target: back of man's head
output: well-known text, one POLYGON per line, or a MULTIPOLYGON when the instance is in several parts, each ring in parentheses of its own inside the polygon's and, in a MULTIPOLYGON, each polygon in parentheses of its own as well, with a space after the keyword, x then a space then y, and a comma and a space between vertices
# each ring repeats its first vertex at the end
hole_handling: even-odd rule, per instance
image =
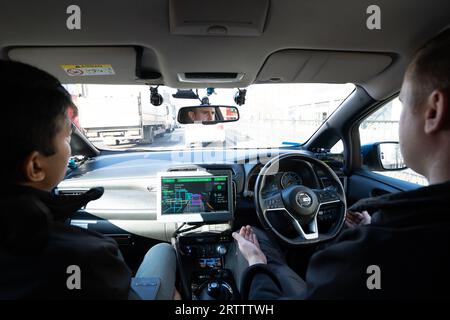
POLYGON ((421 105, 433 90, 440 89, 445 91, 450 95, 450 28, 444 31, 424 45, 416 54, 409 66, 406 75, 412 82, 414 88, 413 105, 421 105))
POLYGON ((28 155, 36 150, 46 156, 54 154, 54 137, 59 131, 65 118, 67 107, 72 104, 70 96, 55 77, 35 67, 17 62, 0 60, 0 93, 2 110, 0 119, 3 127, 2 142, 3 155, 0 159, 0 166, 2 182, 15 183, 22 182, 21 166, 28 155))

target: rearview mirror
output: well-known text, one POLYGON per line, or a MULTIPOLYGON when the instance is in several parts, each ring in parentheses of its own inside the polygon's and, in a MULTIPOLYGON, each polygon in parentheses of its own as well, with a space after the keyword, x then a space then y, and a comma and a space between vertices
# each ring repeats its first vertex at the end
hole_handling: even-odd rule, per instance
POLYGON ((237 108, 232 106, 205 105, 196 106, 184 107, 180 108, 177 119, 179 123, 184 124, 190 124, 194 123, 205 124, 212 124, 228 122, 233 122, 239 120, 239 112, 237 108))

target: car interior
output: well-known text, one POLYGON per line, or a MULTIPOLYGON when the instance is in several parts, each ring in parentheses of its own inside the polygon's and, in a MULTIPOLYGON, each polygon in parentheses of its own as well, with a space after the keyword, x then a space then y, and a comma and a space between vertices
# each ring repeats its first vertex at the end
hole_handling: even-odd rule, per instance
MULTIPOLYGON (((116 240, 130 269, 135 273, 146 252, 154 245, 163 242, 172 243, 177 253, 177 286, 184 300, 240 300, 239 264, 236 257, 237 248, 231 233, 246 225, 265 229, 278 241, 290 267, 304 278, 310 256, 319 248, 333 239, 344 229, 346 209, 359 199, 418 188, 419 184, 382 173, 404 171, 404 164, 385 165, 381 148, 398 148, 398 141, 377 140, 365 145, 360 136, 360 126, 366 119, 398 96, 405 70, 415 51, 449 25, 450 2, 444 0, 426 1, 377 1, 379 26, 371 28, 371 1, 351 0, 340 1, 236 0, 144 0, 76 1, 16 1, 0 1, 0 58, 28 63, 50 73, 64 84, 143 85, 153 89, 152 104, 159 104, 158 85, 188 92, 210 88, 239 90, 240 95, 230 107, 233 114, 230 126, 239 122, 246 108, 243 90, 251 86, 295 84, 354 84, 353 89, 304 141, 273 146, 242 147, 222 145, 218 148, 147 149, 143 148, 117 149, 96 146, 81 129, 73 130, 71 143, 72 157, 65 177, 55 192, 68 195, 76 195, 98 186, 105 187, 104 195, 77 212, 70 220, 71 225, 102 233, 116 240), (90 68, 99 74, 83 75, 90 68), (343 147, 337 152, 332 150, 338 143, 343 147)), ((211 128, 226 119, 227 107, 219 104, 213 124, 195 124, 211 128)), ((282 125, 275 123, 267 131, 282 131, 282 125)), ((204 105, 197 100, 192 99, 192 105, 204 105)))

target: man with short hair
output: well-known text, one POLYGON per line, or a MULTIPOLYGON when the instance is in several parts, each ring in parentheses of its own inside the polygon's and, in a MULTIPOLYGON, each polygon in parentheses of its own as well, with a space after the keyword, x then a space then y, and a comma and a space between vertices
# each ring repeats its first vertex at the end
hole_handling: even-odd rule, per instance
POLYGON ((291 298, 308 299, 435 298, 450 297, 450 179, 450 30, 446 30, 419 50, 407 69, 399 97, 403 105, 399 129, 400 146, 406 164, 412 169, 426 177, 430 185, 411 191, 360 200, 348 210, 363 213, 353 216, 349 221, 351 226, 360 225, 345 231, 333 242, 312 256, 308 266, 305 282, 287 266, 283 257, 275 252, 273 242, 263 233, 248 226, 233 234, 243 255, 250 265, 243 277, 242 293, 245 298, 258 299, 291 298), (372 214, 371 219, 367 219, 368 213, 372 214))
MULTIPOLYGON (((130 288, 131 272, 123 260, 117 244, 114 240, 95 232, 72 226, 66 223, 72 214, 89 202, 102 196, 104 188, 94 188, 78 196, 57 195, 52 191, 65 176, 71 151, 70 141, 72 130, 72 124, 68 116, 68 110, 73 104, 70 96, 56 78, 41 70, 22 63, 0 60, 0 89, 2 124, 2 156, 0 160, 1 181, 0 190, 0 299, 123 299, 140 297, 130 288)), ((161 286, 156 298, 170 299, 174 296, 176 264, 174 249, 169 244, 160 244, 152 248, 147 254, 137 274, 138 277, 161 276, 161 286)))

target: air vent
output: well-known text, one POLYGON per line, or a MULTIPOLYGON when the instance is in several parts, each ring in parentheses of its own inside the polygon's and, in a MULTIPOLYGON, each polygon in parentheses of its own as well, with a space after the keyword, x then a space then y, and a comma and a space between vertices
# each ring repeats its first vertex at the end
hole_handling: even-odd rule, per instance
POLYGON ((167 171, 169 172, 180 171, 184 172, 185 171, 205 171, 196 166, 182 166, 180 167, 173 167, 168 169, 167 171))
POLYGON ((178 73, 178 78, 180 82, 188 82, 195 83, 199 82, 220 83, 240 82, 245 74, 239 73, 234 73, 212 72, 197 72, 199 73, 191 72, 185 73, 178 73))
POLYGON ((78 190, 64 190, 58 189, 54 192, 58 195, 73 196, 78 196, 88 191, 88 189, 82 190, 84 189, 78 190))

